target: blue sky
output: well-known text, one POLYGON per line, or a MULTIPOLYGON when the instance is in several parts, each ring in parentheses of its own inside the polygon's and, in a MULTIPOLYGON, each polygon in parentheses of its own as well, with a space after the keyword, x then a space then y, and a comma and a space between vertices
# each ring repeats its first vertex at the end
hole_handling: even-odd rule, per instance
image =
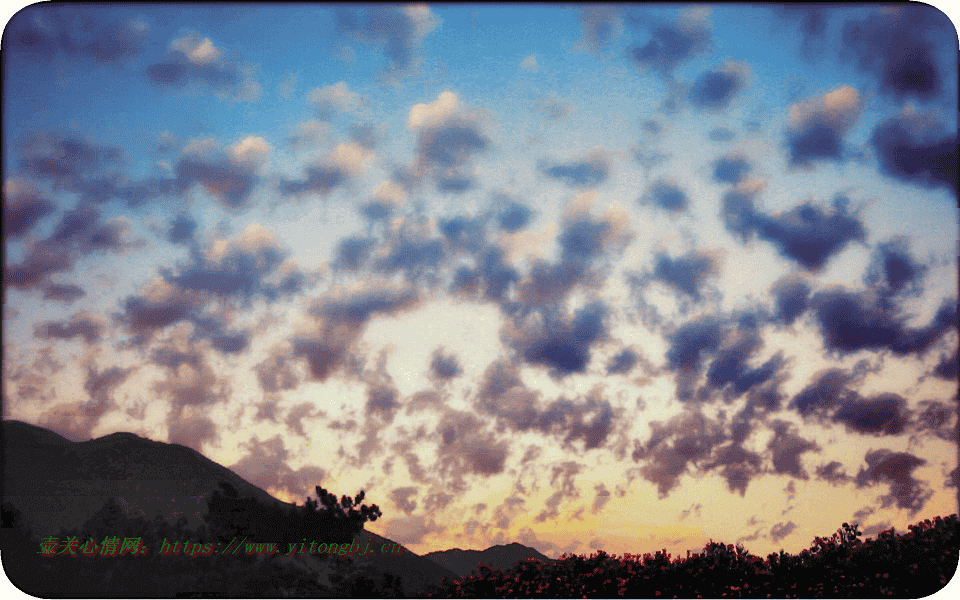
POLYGON ((15 14, 4 31, 4 418, 26 420, 80 441, 122 430, 190 446, 282 499, 301 502, 317 483, 343 494, 363 489, 386 515, 368 528, 418 552, 522 542, 549 555, 699 550, 710 539, 744 543, 754 554, 799 550, 849 520, 870 534, 957 511, 958 214, 956 204, 957 34, 948 16, 926 5, 785 8, 781 5, 497 6, 126 5, 103 7, 40 4, 15 14))

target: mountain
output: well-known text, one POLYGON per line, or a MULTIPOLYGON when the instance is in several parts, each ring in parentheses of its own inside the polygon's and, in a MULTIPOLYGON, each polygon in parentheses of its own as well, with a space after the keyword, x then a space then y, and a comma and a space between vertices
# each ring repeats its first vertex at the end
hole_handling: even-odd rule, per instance
POLYGON ((484 564, 495 570, 508 570, 516 564, 529 558, 534 558, 546 563, 553 563, 558 562, 547 557, 533 548, 528 547, 518 543, 512 543, 508 545, 497 545, 482 551, 454 549, 432 552, 422 556, 456 573, 461 577, 468 576, 477 569, 479 564, 484 564))
MULTIPOLYGON (((115 498, 129 519, 140 517, 149 522, 159 515, 167 524, 183 518, 187 529, 194 530, 203 522, 208 500, 222 481, 232 484, 241 498, 251 497, 263 504, 274 504, 286 509, 292 506, 277 499, 223 466, 184 446, 153 441, 130 433, 120 432, 83 442, 72 442, 44 428, 14 420, 4 420, 0 429, 3 469, 3 500, 18 509, 35 539, 58 535, 61 531, 78 530, 92 517, 103 510, 109 498, 115 498)), ((356 536, 360 547, 376 549, 377 555, 348 559, 350 573, 378 577, 389 573, 403 578, 405 596, 421 596, 444 577, 455 578, 456 574, 436 563, 408 551, 398 554, 380 554, 383 544, 396 545, 393 541, 364 530, 356 536)), ((308 555, 263 557, 279 564, 296 565, 322 579, 330 575, 331 562, 308 555)))

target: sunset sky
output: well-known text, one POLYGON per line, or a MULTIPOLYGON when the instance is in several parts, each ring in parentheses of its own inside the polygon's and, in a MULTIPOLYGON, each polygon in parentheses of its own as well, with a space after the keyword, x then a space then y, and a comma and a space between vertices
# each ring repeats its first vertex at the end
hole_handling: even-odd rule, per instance
POLYGON ((800 551, 847 520, 867 534, 957 512, 958 212, 956 204, 957 34, 947 15, 923 4, 828 8, 769 5, 515 6, 127 5, 104 7, 39 4, 13 15, 3 36, 4 343, 3 417, 44 426, 78 442, 123 430, 193 448, 285 501, 303 502, 318 484, 340 495, 364 490, 385 516, 366 528, 418 552, 521 542, 546 555, 697 550, 710 540, 744 544, 753 554, 800 551))

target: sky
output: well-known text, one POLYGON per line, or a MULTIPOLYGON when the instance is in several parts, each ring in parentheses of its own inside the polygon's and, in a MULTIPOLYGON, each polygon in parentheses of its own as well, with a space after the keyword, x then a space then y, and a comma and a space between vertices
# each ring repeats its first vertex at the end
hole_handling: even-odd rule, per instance
POLYGON ((548 555, 700 550, 710 540, 742 544, 754 554, 800 551, 851 521, 867 535, 957 512, 958 247, 956 30, 947 15, 927 5, 823 7, 743 4, 346 6, 219 4, 31 5, 12 16, 3 34, 4 335, 3 416, 49 428, 77 442, 121 431, 193 448, 283 500, 302 503, 318 484, 340 495, 364 490, 385 516, 366 527, 419 553, 520 542, 548 555))

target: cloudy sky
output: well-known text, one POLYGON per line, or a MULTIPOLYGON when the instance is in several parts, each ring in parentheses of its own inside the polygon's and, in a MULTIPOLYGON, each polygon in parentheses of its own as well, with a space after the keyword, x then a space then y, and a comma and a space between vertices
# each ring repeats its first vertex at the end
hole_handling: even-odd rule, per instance
POLYGON ((521 542, 549 555, 700 550, 709 539, 744 543, 754 554, 799 550, 851 520, 869 534, 957 511, 957 32, 945 14, 922 4, 825 9, 750 5, 394 7, 203 4, 100 7, 35 5, 15 15, 4 32, 4 416, 48 427, 75 441, 122 431, 190 446, 284 500, 301 502, 317 483, 340 494, 365 490, 386 516, 368 528, 420 552, 521 542))

